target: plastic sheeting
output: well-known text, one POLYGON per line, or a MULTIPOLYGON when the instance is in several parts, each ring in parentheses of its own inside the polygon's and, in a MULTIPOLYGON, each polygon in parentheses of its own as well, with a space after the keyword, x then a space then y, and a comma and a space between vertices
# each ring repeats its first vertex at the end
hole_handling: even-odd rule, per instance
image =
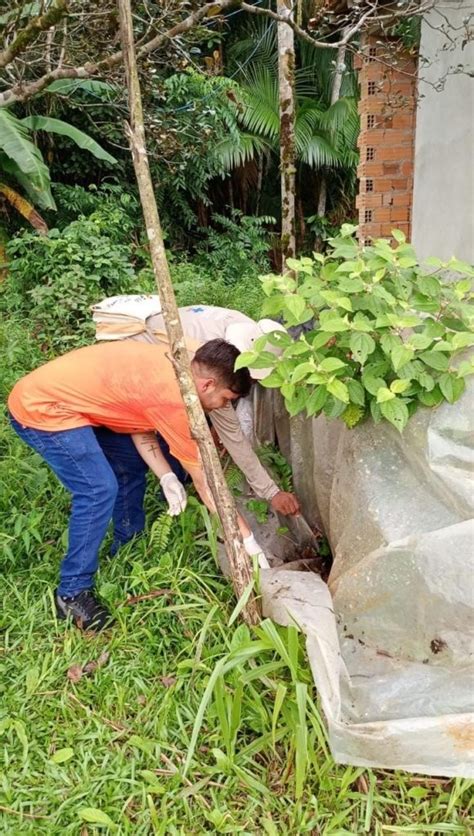
POLYGON ((401 436, 391 425, 368 422, 350 431, 340 421, 288 419, 277 393, 260 391, 256 406, 256 433, 270 441, 274 431, 293 468, 295 484, 307 516, 323 525, 335 559, 327 587, 318 576, 281 567, 261 572, 265 614, 280 623, 297 623, 306 634, 308 656, 327 722, 331 749, 338 762, 409 770, 443 776, 474 776, 473 559, 474 555, 473 404, 472 387, 456 405, 418 411, 401 436))

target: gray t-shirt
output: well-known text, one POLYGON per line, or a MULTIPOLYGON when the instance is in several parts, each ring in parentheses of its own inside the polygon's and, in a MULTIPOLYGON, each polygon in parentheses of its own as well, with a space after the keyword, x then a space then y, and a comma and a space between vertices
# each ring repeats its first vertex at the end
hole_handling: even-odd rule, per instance
MULTIPOLYGON (((235 411, 230 405, 210 413, 211 420, 224 446, 233 460, 241 470, 255 494, 269 501, 280 490, 260 462, 248 439, 242 429, 235 411)), ((228 326, 237 322, 253 322, 250 318, 238 311, 215 306, 194 305, 179 308, 179 313, 185 337, 196 341, 201 344, 216 338, 226 339, 226 333, 228 326)), ((162 313, 149 317, 146 321, 147 330, 128 338, 136 341, 149 342, 168 342, 162 313)))
MULTIPOLYGON (((228 326, 237 323, 253 323, 252 319, 238 311, 215 306, 197 305, 179 307, 179 314, 185 336, 202 343, 218 338, 225 339, 228 326)), ((153 334, 167 341, 166 331, 162 314, 157 314, 149 317, 146 321, 147 330, 153 334)))

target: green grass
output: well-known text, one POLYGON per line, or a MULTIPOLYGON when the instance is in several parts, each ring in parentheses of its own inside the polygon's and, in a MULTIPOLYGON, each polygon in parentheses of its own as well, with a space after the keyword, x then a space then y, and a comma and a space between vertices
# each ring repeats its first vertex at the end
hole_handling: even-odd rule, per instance
MULTIPOLYGON (((2 584, 0 671, 0 833, 12 834, 180 834, 225 833, 262 834, 431 834, 471 832, 468 808, 473 786, 466 780, 445 780, 335 765, 329 753, 321 714, 302 645, 295 630, 278 628, 269 621, 253 632, 237 622, 228 626, 235 604, 230 588, 216 568, 214 530, 196 502, 178 521, 171 523, 149 490, 147 533, 109 560, 104 543, 98 587, 116 614, 116 627, 106 635, 90 638, 54 619, 51 596, 65 539, 68 497, 45 466, 4 424, 1 429, 0 500, 0 531, 2 584), (149 596, 153 591, 161 593, 126 604, 130 596, 149 596), (95 661, 101 664, 86 674, 84 665, 95 661)), ((9 370, 2 382, 5 395, 16 377, 39 362, 41 354, 18 324, 10 323, 3 336, 9 370)))

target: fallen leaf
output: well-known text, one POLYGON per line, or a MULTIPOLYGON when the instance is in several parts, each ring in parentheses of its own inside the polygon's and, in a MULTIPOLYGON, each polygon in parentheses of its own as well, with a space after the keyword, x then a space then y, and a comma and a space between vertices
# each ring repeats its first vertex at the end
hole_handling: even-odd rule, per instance
POLYGON ((100 655, 97 660, 92 660, 86 663, 82 666, 78 664, 71 666, 68 670, 67 675, 69 680, 75 683, 79 681, 83 675, 90 675, 96 671, 99 668, 106 664, 110 655, 108 651, 103 651, 100 655))
POLYGON ((360 775, 357 779, 356 781, 356 785, 357 789, 360 793, 367 794, 369 790, 368 786, 367 781, 364 775, 360 775))
POLYGON ((176 684, 177 680, 175 677, 171 676, 164 676, 159 678, 162 684, 166 687, 171 687, 175 684, 176 684))
POLYGON ((56 764, 60 764, 65 762, 71 759, 74 755, 74 750, 68 746, 67 748, 63 748, 58 750, 51 756, 50 760, 56 764))
POLYGON ((70 667, 67 672, 67 676, 70 681, 74 683, 79 682, 83 675, 83 669, 81 665, 76 664, 70 667))
POLYGON ((136 596, 132 596, 127 599, 123 602, 123 605, 132 605, 146 600, 150 600, 156 597, 165 596, 171 596, 174 594, 172 589, 163 588, 159 589, 153 590, 148 593, 141 595, 136 596))
POLYGON ((82 808, 79 812, 80 817, 87 822, 106 826, 113 830, 117 829, 117 825, 112 820, 106 813, 97 808, 82 808))
POLYGON ((100 655, 97 660, 92 660, 86 663, 83 667, 83 673, 90 674, 107 663, 110 655, 108 651, 103 651, 100 655))

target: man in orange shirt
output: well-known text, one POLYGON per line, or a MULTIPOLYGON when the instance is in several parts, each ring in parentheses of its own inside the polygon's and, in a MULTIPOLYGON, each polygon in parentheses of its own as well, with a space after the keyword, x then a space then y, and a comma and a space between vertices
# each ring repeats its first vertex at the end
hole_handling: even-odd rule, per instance
MULTIPOLYGON (((94 576, 97 570, 99 549, 112 517, 118 542, 124 542, 144 527, 143 511, 136 513, 143 501, 146 468, 150 467, 159 479, 170 506, 170 513, 179 513, 186 504, 185 493, 155 441, 155 430, 165 438, 172 453, 188 471, 201 498, 211 512, 215 510, 202 467, 197 446, 191 436, 186 412, 166 346, 127 342, 116 342, 90 346, 70 352, 42 366, 19 380, 10 394, 8 402, 12 426, 20 437, 43 457, 72 496, 68 550, 61 564, 60 581, 55 597, 57 614, 61 618, 71 617, 79 628, 101 630, 110 620, 110 614, 93 593, 94 576)), ((233 370, 238 350, 223 340, 215 339, 201 346, 192 359, 192 370, 200 401, 206 411, 221 408, 231 401, 248 393, 251 383, 248 369, 233 370)), ((245 521, 239 516, 239 524, 248 553, 254 555, 256 543, 245 521)))

